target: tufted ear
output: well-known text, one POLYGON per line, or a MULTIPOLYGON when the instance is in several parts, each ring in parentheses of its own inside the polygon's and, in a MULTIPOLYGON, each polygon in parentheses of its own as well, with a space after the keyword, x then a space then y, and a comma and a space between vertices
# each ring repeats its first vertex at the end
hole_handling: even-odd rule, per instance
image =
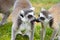
POLYGON ((34 10, 35 10, 35 7, 32 7, 29 9, 34 10))
POLYGON ((46 9, 45 8, 41 8, 41 11, 46 11, 46 9))
POLYGON ((22 19, 24 16, 24 11, 22 10, 20 10, 18 15, 20 15, 18 16, 22 19))

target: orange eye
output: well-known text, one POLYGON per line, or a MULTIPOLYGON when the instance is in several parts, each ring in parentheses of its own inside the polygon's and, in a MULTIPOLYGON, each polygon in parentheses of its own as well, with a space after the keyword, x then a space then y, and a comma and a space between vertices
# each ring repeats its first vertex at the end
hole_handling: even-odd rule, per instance
POLYGON ((28 15, 28 17, 29 19, 33 17, 32 15, 28 15))
POLYGON ((45 20, 45 18, 44 17, 40 17, 41 20, 45 20))

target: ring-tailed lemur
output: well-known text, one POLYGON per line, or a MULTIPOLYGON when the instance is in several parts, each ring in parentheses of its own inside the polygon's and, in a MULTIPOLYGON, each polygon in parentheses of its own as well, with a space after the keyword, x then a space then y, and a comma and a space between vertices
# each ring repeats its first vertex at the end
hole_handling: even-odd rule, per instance
POLYGON ((17 21, 13 22, 12 29, 11 40, 15 40, 17 34, 19 33, 23 35, 24 37, 24 35, 28 35, 29 36, 29 40, 33 40, 34 34, 34 23, 36 20, 35 16, 34 15, 34 9, 33 11, 31 7, 30 9, 26 9, 20 10, 16 20, 17 21))
POLYGON ((41 22, 42 27, 41 36, 41 40, 44 40, 46 32, 46 26, 49 24, 50 27, 54 29, 54 30, 52 34, 52 36, 50 40, 54 40, 57 34, 58 34, 58 40, 60 40, 60 30, 59 32, 60 28, 60 3, 58 4, 57 4, 53 6, 48 10, 44 9, 42 9, 39 17, 37 20, 37 22, 41 22))

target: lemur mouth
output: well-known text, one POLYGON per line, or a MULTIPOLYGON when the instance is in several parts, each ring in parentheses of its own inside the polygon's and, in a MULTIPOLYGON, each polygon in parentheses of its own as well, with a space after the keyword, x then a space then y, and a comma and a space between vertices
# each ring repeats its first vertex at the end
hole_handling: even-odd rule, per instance
POLYGON ((37 20, 35 19, 30 22, 33 23, 37 20))

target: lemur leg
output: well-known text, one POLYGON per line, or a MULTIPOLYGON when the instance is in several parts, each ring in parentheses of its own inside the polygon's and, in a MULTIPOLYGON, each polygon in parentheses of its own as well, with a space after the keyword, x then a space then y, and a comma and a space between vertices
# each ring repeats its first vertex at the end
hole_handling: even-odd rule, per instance
POLYGON ((56 36, 58 32, 59 28, 58 24, 54 23, 52 27, 53 27, 54 30, 52 35, 51 40, 55 40, 54 39, 56 36))
POLYGON ((19 26, 20 26, 22 22, 20 18, 16 18, 18 19, 14 22, 13 23, 12 28, 11 39, 11 40, 15 40, 17 34, 16 33, 19 28, 19 26))
POLYGON ((31 23, 31 35, 29 40, 34 40, 34 23, 31 23))
POLYGON ((12 28, 11 39, 11 40, 15 40, 16 37, 17 25, 16 23, 13 23, 12 28))
POLYGON ((32 39, 30 39, 31 35, 31 32, 27 32, 26 35, 28 35, 29 39, 30 40, 32 39))
POLYGON ((59 25, 59 29, 57 37, 58 37, 58 40, 60 40, 60 23, 59 25))
POLYGON ((1 20, 0 25, 4 25, 6 23, 8 16, 9 18, 10 12, 9 11, 3 14, 2 22, 1 20))
POLYGON ((44 40, 46 32, 46 26, 41 23, 42 27, 41 32, 41 40, 44 40))
POLYGON ((26 34, 29 36, 29 40, 34 40, 34 24, 31 24, 31 31, 30 31, 26 34))

